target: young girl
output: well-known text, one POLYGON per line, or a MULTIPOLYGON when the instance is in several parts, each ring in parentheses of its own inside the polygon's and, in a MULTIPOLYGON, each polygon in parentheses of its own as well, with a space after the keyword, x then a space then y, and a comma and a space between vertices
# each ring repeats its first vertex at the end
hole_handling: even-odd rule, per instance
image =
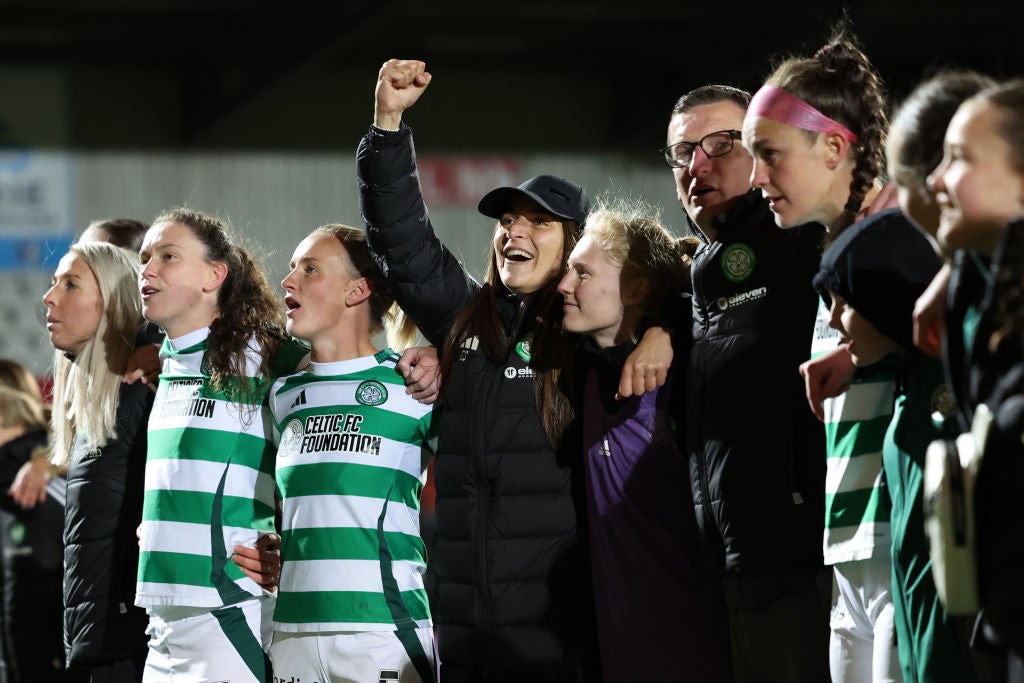
MULTIPOLYGON (((900 208, 908 219, 928 235, 936 251, 949 257, 935 238, 939 221, 939 209, 934 190, 927 184, 927 177, 938 165, 943 156, 942 145, 946 128, 962 101, 995 84, 991 78, 973 71, 950 71, 940 73, 919 84, 902 103, 894 116, 888 135, 887 155, 889 176, 896 186, 900 208)), ((950 274, 950 265, 948 261, 915 307, 914 341, 918 348, 935 357, 940 357, 943 305, 950 274)))
POLYGON ((923 462, 928 443, 941 434, 932 419, 950 403, 939 360, 929 358, 912 346, 912 313, 914 303, 942 265, 925 236, 899 213, 882 212, 855 225, 838 238, 825 253, 814 285, 832 300, 832 325, 850 340, 850 356, 859 367, 870 366, 893 354, 899 358, 896 371, 899 390, 892 421, 886 433, 883 458, 887 483, 892 502, 892 597, 903 678, 907 682, 976 680, 966 650, 958 640, 954 624, 946 617, 932 579, 923 519, 923 462))
MULTIPOLYGON (((611 683, 656 679, 664 674, 667 661, 679 662, 673 681, 732 681, 725 606, 720 582, 705 569, 692 506, 688 470, 672 420, 673 384, 683 381, 677 368, 671 369, 665 387, 619 402, 615 397, 623 363, 666 296, 685 288, 689 243, 678 242, 641 206, 599 207, 590 214, 585 232, 569 257, 568 270, 558 286, 564 297, 564 324, 567 330, 585 335, 582 357, 587 368, 583 406, 583 423, 588 511, 595 596, 604 680, 611 683)), ((685 363, 685 352, 674 356, 685 363)))
POLYGON ((263 406, 267 390, 279 367, 291 373, 302 353, 284 340, 282 315, 265 277, 244 249, 234 244, 220 220, 193 210, 176 209, 158 217, 146 235, 141 252, 143 267, 139 280, 144 316, 167 334, 161 353, 163 366, 150 423, 136 603, 150 612, 150 640, 144 680, 165 681, 185 673, 197 679, 264 682, 270 675, 264 648, 269 644, 270 622, 262 610, 273 607, 258 584, 231 561, 233 545, 252 545, 260 535, 274 530, 274 454, 263 406))
POLYGON ((153 400, 152 390, 141 384, 126 385, 121 381, 143 322, 137 290, 139 262, 136 254, 106 243, 76 243, 60 261, 51 287, 43 298, 47 311, 47 329, 54 348, 52 430, 52 463, 67 468, 65 540, 64 626, 69 671, 74 681, 140 681, 146 654, 146 614, 132 604, 139 551, 135 532, 142 516, 143 480, 147 442, 146 423, 153 400))
POLYGON ((369 251, 362 231, 339 224, 319 228, 297 246, 284 281, 288 333, 310 343, 310 364, 301 372, 275 382, 270 401, 279 442, 276 475, 282 506, 282 575, 275 616, 275 637, 271 652, 277 679, 298 681, 357 680, 434 681, 436 665, 430 616, 423 580, 425 553, 419 530, 419 498, 425 481, 426 441, 432 437, 430 408, 407 395, 396 367, 397 353, 375 347, 371 336, 386 327, 390 343, 404 346, 415 337, 415 328, 402 327, 399 312, 369 251))
POLYGON ((972 71, 950 71, 940 73, 917 85, 895 112, 888 136, 887 149, 888 175, 896 185, 900 208, 916 227, 925 232, 934 242, 939 222, 939 207, 933 190, 928 186, 927 177, 942 161, 943 137, 950 121, 960 105, 968 98, 995 84, 991 78, 972 71))
MULTIPOLYGON (((889 681, 898 676, 897 652, 893 644, 889 551, 889 506, 881 478, 882 437, 891 417, 894 389, 891 375, 881 368, 867 369, 851 382, 848 352, 839 334, 829 328, 827 305, 820 304, 812 348, 812 361, 802 367, 813 409, 826 426, 827 458, 824 558, 834 569, 840 597, 831 617, 830 669, 835 682, 889 681), (843 395, 833 398, 834 386, 824 395, 816 384, 816 368, 829 367, 828 360, 842 360, 842 386, 850 385, 843 395)), ((824 223, 832 240, 856 219, 863 206, 870 206, 878 193, 875 180, 883 166, 887 106, 880 77, 844 26, 813 57, 789 59, 778 66, 752 100, 743 124, 743 139, 754 160, 751 182, 765 195, 780 227, 789 228, 809 222, 824 223)))
POLYGON ((1021 228, 1024 209, 1024 81, 1015 81, 989 88, 961 104, 946 130, 943 160, 928 179, 937 194, 941 212, 937 239, 948 248, 959 250, 954 257, 946 315, 946 355, 947 371, 959 410, 961 428, 966 430, 974 419, 974 407, 985 402, 997 416, 991 442, 999 445, 987 449, 976 487, 979 571, 983 616, 994 638, 1009 647, 1010 680, 1024 680, 1024 625, 1020 616, 1024 598, 1019 586, 1020 546, 1006 541, 1019 535, 1024 519, 1019 503, 1021 439, 1021 354, 1021 228))

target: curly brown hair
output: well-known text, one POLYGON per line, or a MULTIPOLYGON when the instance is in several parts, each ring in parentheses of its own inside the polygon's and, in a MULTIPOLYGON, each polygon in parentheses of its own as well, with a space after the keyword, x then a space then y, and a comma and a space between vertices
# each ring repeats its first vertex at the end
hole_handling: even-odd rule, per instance
MULTIPOLYGON (((285 340, 283 309, 273 292, 264 273, 247 250, 236 244, 227 225, 219 218, 190 208, 180 207, 169 210, 156 218, 154 224, 164 222, 179 224, 188 228, 203 245, 207 263, 222 262, 227 268, 227 276, 217 292, 218 316, 210 326, 208 359, 211 367, 211 385, 218 390, 232 391, 237 387, 229 378, 246 377, 246 350, 254 338, 260 358, 259 372, 264 376, 270 376, 272 359, 285 340)), ((248 398, 253 388, 241 382, 241 398, 248 398)))

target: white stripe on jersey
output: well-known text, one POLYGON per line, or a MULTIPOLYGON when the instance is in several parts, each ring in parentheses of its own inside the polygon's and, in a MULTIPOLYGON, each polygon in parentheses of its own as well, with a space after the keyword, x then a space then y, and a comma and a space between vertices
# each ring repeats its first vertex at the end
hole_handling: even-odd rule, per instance
MULTIPOLYGON (((375 560, 293 560, 284 563, 280 584, 281 591, 292 592, 313 592, 338 591, 383 593, 380 562, 375 560)), ((422 566, 409 561, 394 561, 391 566, 399 591, 423 590, 422 566)))
POLYGON ((840 482, 843 482, 843 491, 847 492, 862 489, 877 488, 881 483, 882 471, 879 467, 880 451, 850 458, 833 458, 827 469, 826 482, 826 491, 831 492, 839 491, 840 482))
POLYGON ((888 380, 852 384, 847 391, 838 396, 824 401, 825 419, 826 424, 842 422, 858 422, 877 418, 882 415, 891 415, 893 399, 893 382, 888 380))
POLYGON ((424 477, 425 471, 420 455, 422 451, 421 446, 408 444, 379 436, 380 440, 379 455, 375 455, 370 458, 364 453, 348 451, 313 451, 302 453, 285 453, 278 451, 276 465, 278 469, 293 466, 326 463, 352 463, 374 467, 379 467, 385 470, 398 470, 418 479, 424 477), (410 458, 408 453, 415 453, 416 457, 410 458))
MULTIPOLYGON (((197 460, 171 459, 157 459, 147 461, 145 476, 145 491, 158 490, 191 491, 212 494, 216 492, 225 471, 225 463, 197 460)), ((259 500, 273 507, 275 484, 272 476, 243 465, 232 464, 227 467, 228 473, 225 483, 224 495, 259 500)))
MULTIPOLYGON (((282 517, 286 520, 285 527, 290 529, 317 528, 357 528, 374 529, 377 525, 382 509, 381 499, 359 496, 325 495, 291 497, 282 501, 282 517)), ((396 532, 418 537, 420 533, 418 511, 398 502, 390 501, 383 526, 384 532, 396 532)))
MULTIPOLYGON (((145 551, 170 552, 205 556, 211 556, 211 525, 190 523, 161 521, 144 521, 140 526, 141 531, 140 550, 145 551), (160 534, 155 533, 154 526, 159 526, 160 534)), ((231 553, 235 545, 253 545, 260 535, 256 530, 237 527, 224 527, 222 531, 224 539, 224 551, 231 553)))

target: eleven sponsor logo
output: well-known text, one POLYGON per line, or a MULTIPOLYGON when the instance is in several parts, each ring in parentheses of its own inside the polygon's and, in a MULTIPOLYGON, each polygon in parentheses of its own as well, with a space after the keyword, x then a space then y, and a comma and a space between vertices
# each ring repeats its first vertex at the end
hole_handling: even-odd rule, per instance
POLYGON ((535 376, 535 372, 530 367, 522 368, 516 368, 512 366, 509 366, 504 369, 504 376, 508 379, 527 378, 531 378, 535 376))
POLYGON ((728 297, 719 297, 716 302, 718 307, 722 312, 734 307, 760 300, 766 297, 768 291, 767 287, 760 287, 744 292, 738 293, 728 297))

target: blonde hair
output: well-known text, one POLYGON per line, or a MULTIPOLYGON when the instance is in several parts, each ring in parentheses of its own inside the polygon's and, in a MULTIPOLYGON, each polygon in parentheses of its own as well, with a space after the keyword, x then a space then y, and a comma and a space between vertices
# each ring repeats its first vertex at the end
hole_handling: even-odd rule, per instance
POLYGON ((0 385, 12 388, 30 395, 37 401, 42 403, 42 396, 39 385, 31 371, 23 365, 13 360, 7 359, 0 359, 0 385))
POLYGON ((360 229, 340 224, 328 224, 317 228, 313 234, 328 234, 334 236, 343 246, 359 277, 366 278, 370 284, 371 294, 369 298, 371 332, 384 331, 389 347, 393 350, 399 352, 414 344, 419 333, 417 327, 398 305, 366 242, 365 232, 360 229))
POLYGON ((584 231, 605 253, 609 261, 621 270, 621 278, 623 283, 646 277, 650 286, 649 295, 639 307, 642 315, 651 316, 669 294, 686 288, 690 263, 699 241, 693 237, 676 238, 661 224, 658 210, 639 200, 599 197, 596 209, 589 215, 584 231))
POLYGON ((43 405, 41 401, 30 394, 7 385, 0 385, 0 427, 21 427, 28 431, 46 430, 47 422, 43 405))
POLYGON ((99 287, 103 312, 96 332, 73 361, 61 350, 55 351, 53 369, 52 450, 51 461, 60 467, 68 464, 76 434, 83 436, 91 449, 103 447, 116 436, 116 419, 121 378, 135 346, 136 335, 143 322, 138 285, 140 262, 136 254, 108 243, 91 242, 73 244, 69 250, 88 265, 99 287))

